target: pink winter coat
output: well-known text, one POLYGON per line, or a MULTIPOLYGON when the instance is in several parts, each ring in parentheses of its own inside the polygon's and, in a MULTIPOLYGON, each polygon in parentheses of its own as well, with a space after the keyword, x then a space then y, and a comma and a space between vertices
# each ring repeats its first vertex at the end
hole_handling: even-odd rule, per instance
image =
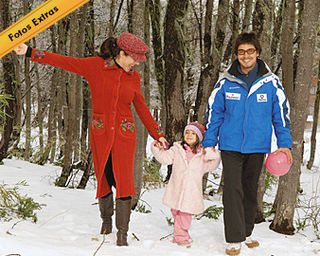
POLYGON ((163 200, 164 204, 171 208, 192 214, 201 214, 204 210, 204 206, 202 192, 202 178, 205 173, 211 170, 215 170, 218 166, 220 162, 220 155, 217 150, 214 154, 214 159, 210 161, 204 160, 203 150, 193 156, 193 157, 188 163, 185 149, 181 146, 181 142, 175 142, 171 148, 167 150, 156 148, 153 142, 151 149, 156 159, 162 164, 168 165, 172 164, 172 174, 168 183, 163 200))

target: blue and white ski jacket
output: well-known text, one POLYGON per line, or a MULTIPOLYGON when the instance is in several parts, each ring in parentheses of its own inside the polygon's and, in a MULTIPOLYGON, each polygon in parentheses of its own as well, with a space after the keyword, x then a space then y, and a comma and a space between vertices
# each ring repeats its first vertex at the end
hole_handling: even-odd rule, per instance
POLYGON ((207 114, 207 130, 202 145, 206 147, 216 146, 219 142, 219 149, 244 153, 267 153, 271 151, 272 132, 273 128, 277 139, 277 143, 278 147, 287 148, 292 148, 292 141, 290 133, 289 104, 283 88, 277 76, 271 72, 264 62, 258 59, 258 77, 249 90, 243 81, 236 77, 237 72, 238 61, 236 60, 220 80, 216 84, 209 99, 207 114))

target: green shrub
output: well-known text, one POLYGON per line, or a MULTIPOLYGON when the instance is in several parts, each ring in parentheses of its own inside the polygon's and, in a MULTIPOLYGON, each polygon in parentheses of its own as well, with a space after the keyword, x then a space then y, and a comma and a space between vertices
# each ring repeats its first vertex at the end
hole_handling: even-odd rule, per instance
POLYGON ((161 175, 160 171, 159 171, 161 166, 158 162, 153 159, 150 161, 147 159, 144 160, 144 165, 143 182, 146 183, 161 183, 163 178, 161 175))
POLYGON ((137 204, 135 208, 135 211, 142 213, 151 213, 151 209, 152 209, 150 205, 147 202, 142 199, 143 194, 147 191, 145 190, 141 192, 139 196, 137 204))
POLYGON ((215 206, 210 206, 206 209, 205 210, 202 214, 196 215, 196 219, 200 220, 202 217, 206 217, 210 219, 214 219, 217 220, 219 218, 223 211, 223 207, 218 207, 214 205, 215 206))
POLYGON ((151 213, 151 208, 152 207, 148 206, 142 202, 139 201, 135 209, 137 212, 144 213, 151 213))
POLYGON ((40 204, 36 202, 31 198, 25 195, 21 195, 18 190, 20 188, 17 186, 27 186, 26 182, 22 181, 14 186, 15 187, 10 187, 6 184, 0 184, 0 219, 4 221, 9 221, 15 218, 26 220, 26 219, 30 219, 34 222, 37 222, 37 218, 36 211, 40 210, 44 204, 40 204))

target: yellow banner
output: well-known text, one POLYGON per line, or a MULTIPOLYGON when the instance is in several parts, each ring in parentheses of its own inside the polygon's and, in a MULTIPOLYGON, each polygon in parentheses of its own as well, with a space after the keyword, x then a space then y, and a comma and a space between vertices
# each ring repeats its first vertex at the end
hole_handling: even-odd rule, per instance
POLYGON ((90 0, 49 0, 44 3, 19 20, 4 31, 0 33, 0 59, 18 46, 32 38, 56 22, 63 18, 76 9, 81 6, 88 2, 90 0))

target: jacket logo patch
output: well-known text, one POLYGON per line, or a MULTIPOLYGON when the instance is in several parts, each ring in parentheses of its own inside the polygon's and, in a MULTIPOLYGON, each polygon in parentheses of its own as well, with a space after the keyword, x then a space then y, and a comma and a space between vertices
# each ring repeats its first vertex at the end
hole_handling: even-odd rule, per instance
POLYGON ((241 96, 241 94, 239 93, 234 93, 226 92, 226 99, 231 100, 240 100, 241 96))
POLYGON ((257 97, 257 102, 267 102, 267 94, 258 94, 256 95, 257 97))

